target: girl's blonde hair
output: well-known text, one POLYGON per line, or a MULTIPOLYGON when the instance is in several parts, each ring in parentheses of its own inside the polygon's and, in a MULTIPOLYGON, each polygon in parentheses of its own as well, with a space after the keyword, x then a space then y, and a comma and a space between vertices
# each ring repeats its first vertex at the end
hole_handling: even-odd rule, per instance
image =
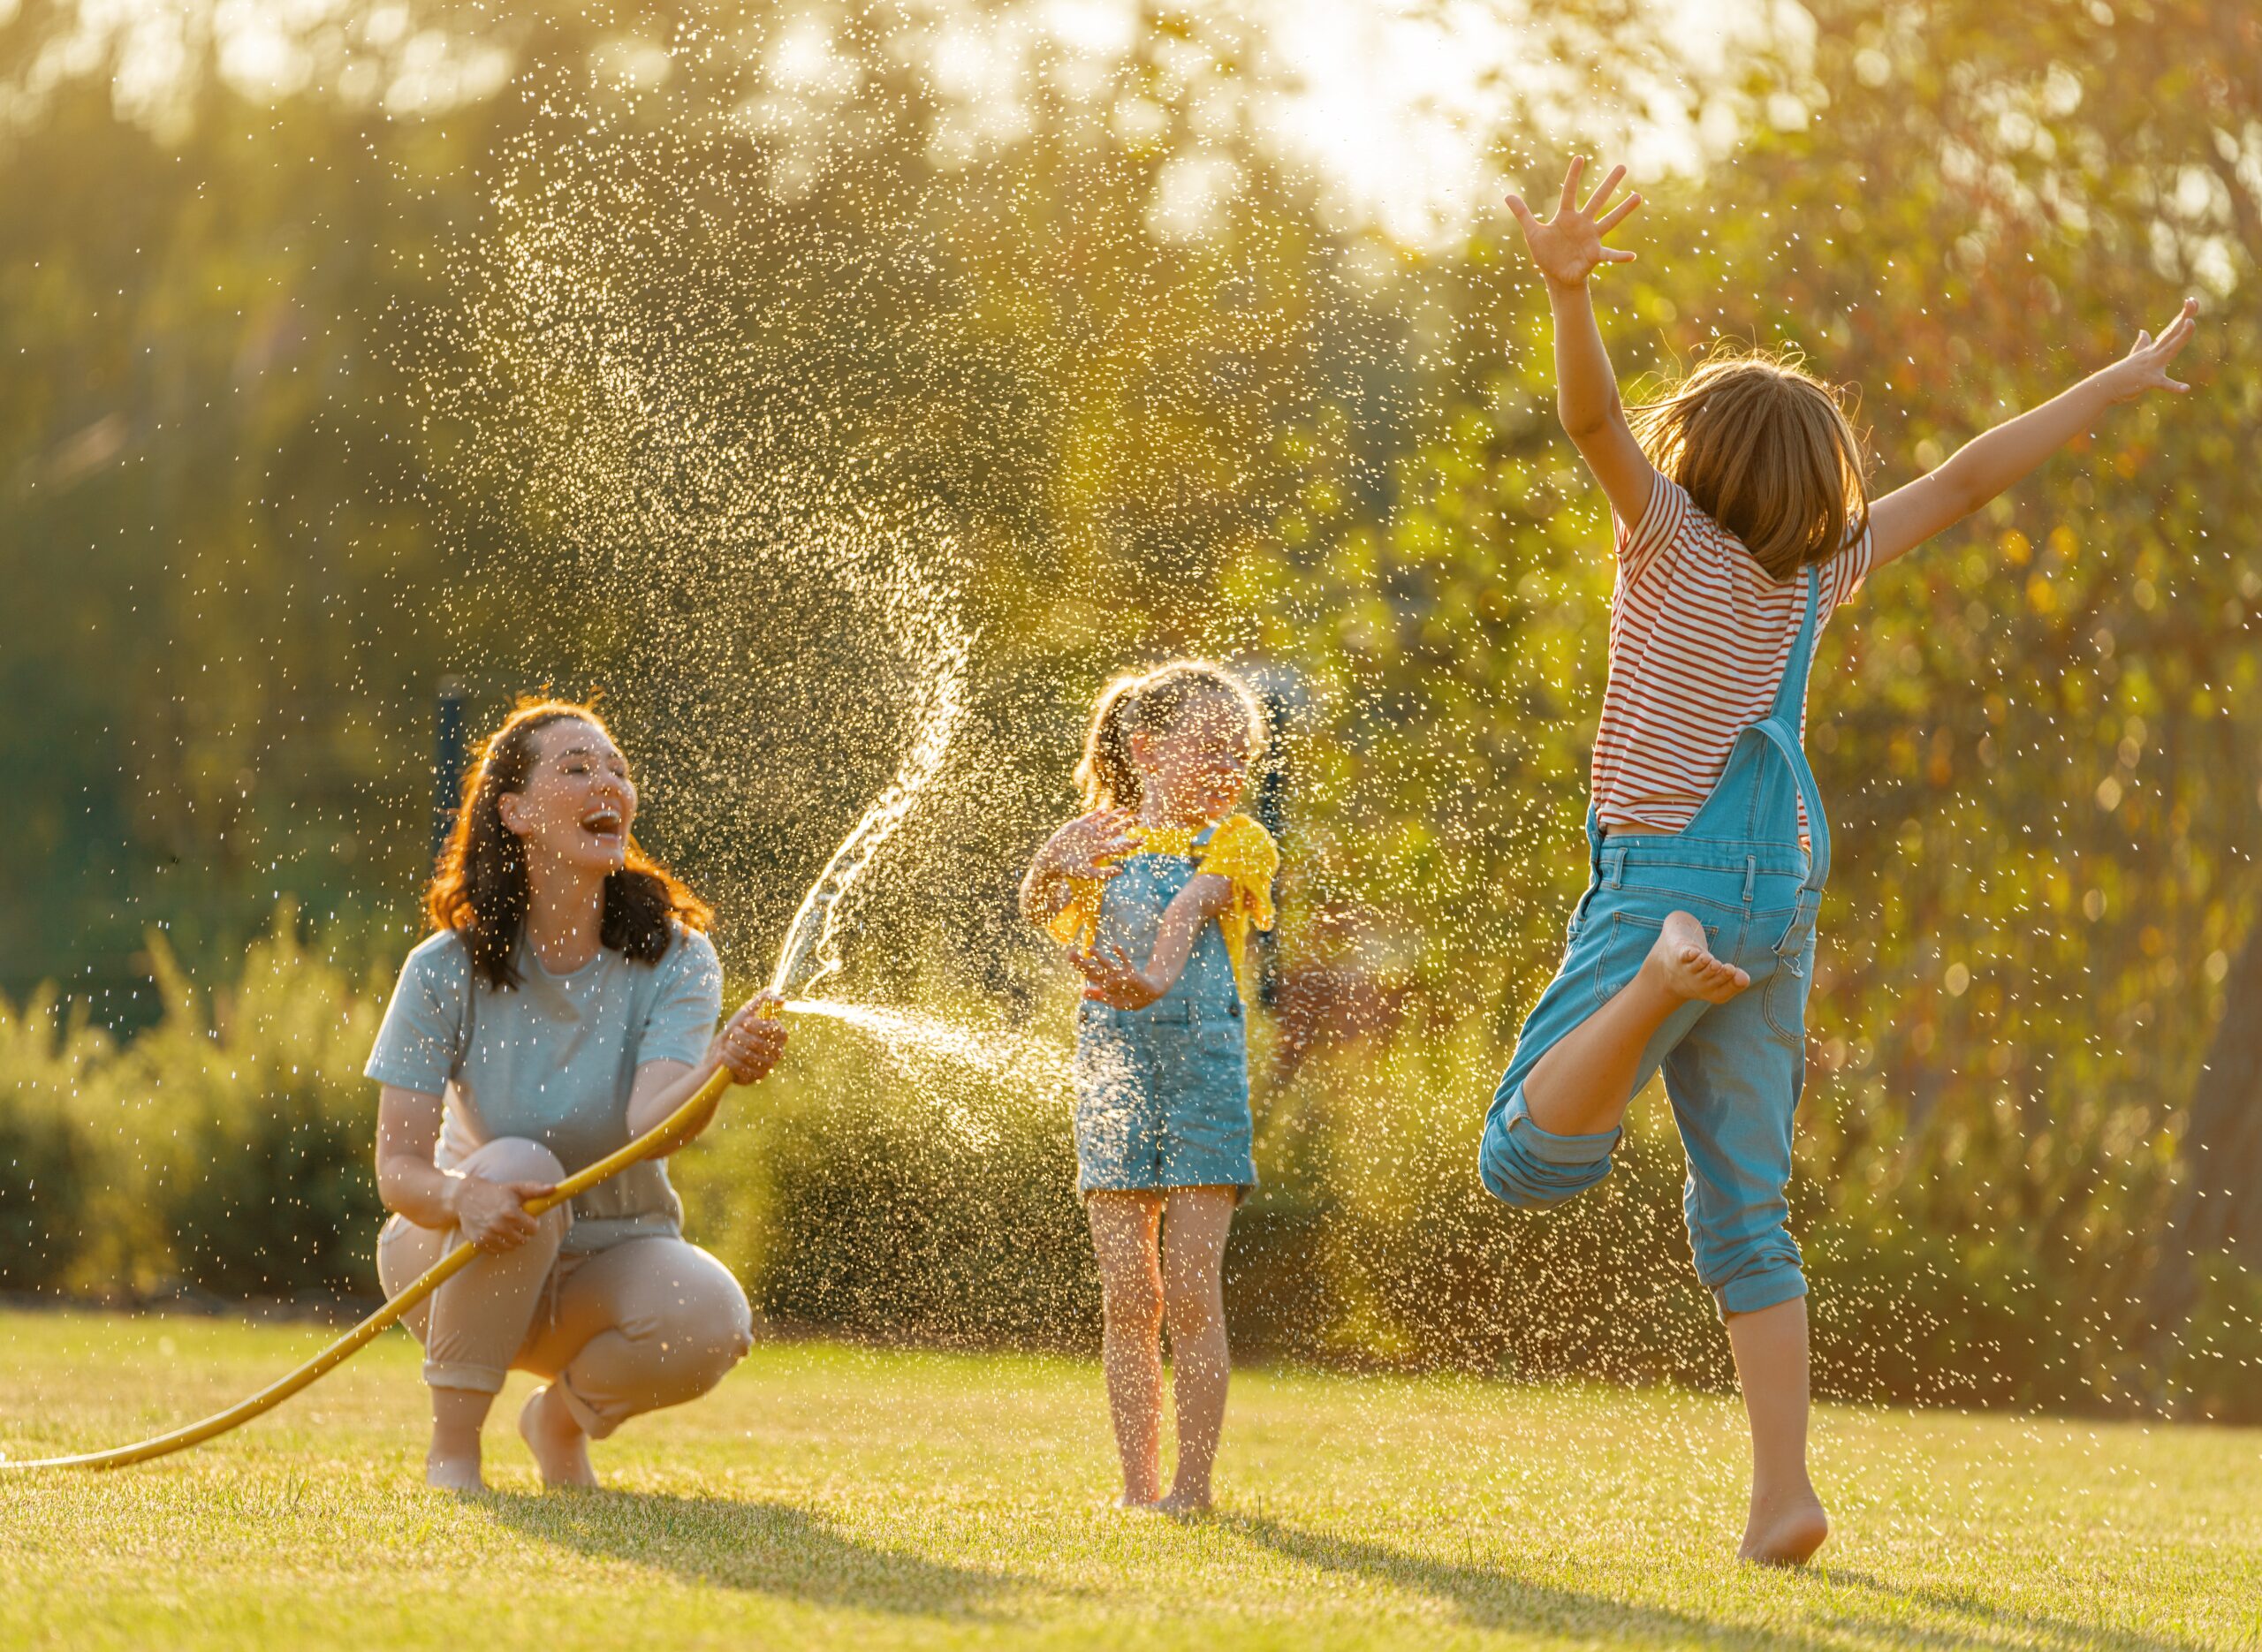
POLYGON ((1137 808, 1142 798, 1141 780, 1131 754, 1131 737, 1137 732, 1159 734, 1175 728, 1195 705, 1225 703, 1245 720, 1248 747, 1252 756, 1263 751, 1266 743, 1264 716, 1255 695, 1238 676, 1215 662, 1204 659, 1182 659, 1112 678, 1102 691, 1075 773, 1085 810, 1105 807, 1137 808))
POLYGON ((1660 399, 1631 406, 1627 417, 1636 439, 1656 468, 1681 487, 1712 519, 1737 537, 1761 567, 1779 581, 1790 580, 1805 565, 1828 559, 1866 528, 1869 508, 1862 448, 1835 389, 1815 379, 1789 360, 1755 351, 1713 355, 1660 399))

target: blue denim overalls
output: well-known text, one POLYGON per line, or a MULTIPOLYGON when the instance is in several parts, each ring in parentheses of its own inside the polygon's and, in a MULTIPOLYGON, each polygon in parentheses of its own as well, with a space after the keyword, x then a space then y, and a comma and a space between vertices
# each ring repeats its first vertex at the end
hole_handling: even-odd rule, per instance
POLYGON ((1592 881, 1570 921, 1564 964, 1526 1021, 1487 1117, 1479 1160, 1484 1185, 1496 1197, 1523 1209, 1560 1202, 1602 1180, 1621 1131, 1586 1136, 1553 1136, 1533 1125, 1521 1089, 1525 1075, 1550 1048, 1632 981, 1671 911, 1689 911, 1704 924, 1713 954, 1748 971, 1750 988, 1719 1005, 1693 1000, 1671 1015, 1643 1051, 1635 1092, 1660 1067, 1689 1162, 1683 1206, 1696 1270, 1724 1315, 1754 1312, 1805 1294, 1798 1250, 1787 1228, 1794 1113, 1803 1083, 1805 1004, 1811 974, 1816 915, 1829 866, 1828 829, 1813 776, 1800 745, 1801 714, 1818 619, 1818 571, 1808 566, 1803 623, 1767 717, 1739 731, 1721 777, 1686 829, 1670 835, 1605 834, 1590 805, 1588 823, 1592 881), (1811 853, 1800 844, 1797 806, 1803 799, 1811 853))
MULTIPOLYGON (((1079 1003, 1074 1063, 1075 1133, 1080 1190, 1150 1190, 1199 1186, 1255 1186, 1245 1020, 1222 930, 1211 921, 1198 932, 1184 971, 1167 994, 1143 1010, 1123 1012, 1086 998, 1079 1003)), ((1148 964, 1164 910, 1198 870, 1198 857, 1142 853, 1127 858, 1104 888, 1097 936, 1099 948, 1120 947, 1137 967, 1148 964)), ((1207 843, 1214 827, 1196 839, 1197 849, 1207 843)))

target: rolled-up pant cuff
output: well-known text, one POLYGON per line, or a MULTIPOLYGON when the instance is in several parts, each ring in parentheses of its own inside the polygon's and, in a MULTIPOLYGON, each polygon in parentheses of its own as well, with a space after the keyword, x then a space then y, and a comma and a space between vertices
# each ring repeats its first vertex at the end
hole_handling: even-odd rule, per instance
POLYGON ((423 1379, 429 1387, 491 1394, 498 1393, 504 1388, 506 1373, 498 1369, 457 1362, 428 1361, 422 1367, 423 1379))
POLYGON ((601 1440, 609 1436, 617 1428, 621 1419, 604 1417, 574 1391, 569 1381, 562 1375, 550 1384, 584 1434, 593 1440, 601 1440))
POLYGON ((1613 1151, 1623 1135, 1621 1129, 1591 1134, 1558 1135, 1541 1129, 1530 1118, 1521 1083, 1486 1125, 1480 1154, 1480 1168, 1484 1184, 1496 1198, 1519 1207, 1542 1206, 1563 1201, 1598 1183, 1608 1173, 1613 1151))
POLYGON ((1712 1289, 1720 1317, 1755 1313, 1807 1295, 1808 1285, 1800 1269, 1793 1264, 1736 1277, 1712 1289))

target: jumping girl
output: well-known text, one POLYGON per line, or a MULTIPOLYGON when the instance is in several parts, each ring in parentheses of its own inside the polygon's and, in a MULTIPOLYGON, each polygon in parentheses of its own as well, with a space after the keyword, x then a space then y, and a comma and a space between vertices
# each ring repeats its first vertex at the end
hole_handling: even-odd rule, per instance
POLYGON ((1230 1372, 1222 1297, 1222 1256, 1233 1209, 1255 1182, 1244 1013, 1249 928, 1271 928, 1277 849, 1260 824, 1232 810, 1264 744, 1264 722, 1249 690, 1220 665, 1184 660, 1112 682, 1102 694, 1076 773, 1087 813, 1057 830, 1036 856, 1021 889, 1024 914, 1064 943, 1088 982, 1076 1021, 1075 1133, 1080 1178, 1103 1284, 1104 1368, 1125 1486, 1118 1505, 1185 1514, 1207 1509, 1230 1372), (1178 1460, 1168 1495, 1160 1485, 1161 1329, 1167 1319, 1173 1355, 1178 1460))
POLYGON ((380 1280, 391 1295, 463 1239, 486 1252, 406 1321, 424 1347, 433 1420, 427 1481, 452 1490, 482 1488, 481 1427, 511 1368, 543 1377, 518 1427, 549 1485, 595 1486, 587 1448, 631 1416, 696 1398, 715 1385, 751 1345, 751 1312, 739 1284, 717 1259, 681 1239, 680 1208, 660 1162, 641 1162, 538 1219, 520 1204, 661 1122, 724 1065, 743 1084, 764 1076, 782 1051, 785 1028, 752 999, 716 1037, 722 979, 702 902, 641 849, 632 834, 638 798, 621 753, 591 709, 561 701, 524 701, 486 744, 426 900, 434 933, 406 959, 365 1072, 381 1084, 376 1171, 390 1218, 377 1241, 380 1280))
POLYGON ((1637 194, 1605 211, 1625 169, 1614 169, 1583 208, 1575 195, 1584 163, 1572 161, 1556 216, 1542 224, 1519 197, 1507 200, 1551 298, 1561 422, 1606 495, 1618 527, 1607 686, 1591 765, 1589 889, 1572 914, 1563 966, 1525 1022, 1483 1132, 1481 1175, 1493 1194, 1521 1208, 1555 1204, 1603 1179, 1629 1102, 1659 1068, 1689 1162, 1683 1204, 1696 1269, 1725 1319, 1753 1437, 1753 1478, 1742 1557, 1801 1564, 1826 1540, 1828 1520, 1807 1473, 1808 1329, 1799 1253, 1786 1228, 1794 1110, 1800 1091, 1815 919, 1831 856, 1828 824, 1802 746, 1806 682, 1818 631, 1871 572, 1953 525, 2012 485, 2117 404, 2152 390, 2185 390, 2166 371, 2194 330, 2190 301, 2157 339, 2141 332, 2128 357, 1975 440, 1928 475, 1870 504, 1861 449, 1833 391, 1788 364, 1756 355, 1715 357, 1662 399, 1628 411, 1621 404, 1585 284, 1597 266, 1634 259, 1601 239, 1640 204, 1637 194))

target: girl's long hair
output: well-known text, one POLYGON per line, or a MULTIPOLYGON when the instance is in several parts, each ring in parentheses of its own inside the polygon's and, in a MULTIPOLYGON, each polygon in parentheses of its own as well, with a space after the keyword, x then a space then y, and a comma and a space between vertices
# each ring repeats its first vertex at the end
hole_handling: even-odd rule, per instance
POLYGON ((1867 529, 1868 503, 1863 450, 1835 389, 1813 378, 1794 361, 1754 351, 1714 354, 1661 398, 1628 407, 1628 425, 1656 469, 1680 485, 1700 509, 1739 540, 1760 566, 1779 581, 1788 581, 1806 564, 1828 560, 1867 529))
POLYGON ((1121 674, 1108 682, 1098 701, 1074 776, 1086 811, 1104 807, 1138 808, 1142 795, 1140 777, 1131 754, 1131 736, 1135 732, 1162 733, 1171 729, 1197 702, 1226 701, 1246 718, 1250 752, 1262 753, 1265 744, 1265 721, 1254 694, 1237 675, 1218 663, 1205 659, 1180 659, 1143 671, 1121 674))
MULTIPOLYGON (((529 696, 521 700, 482 747, 426 896, 425 909, 434 929, 460 935, 477 977, 491 989, 508 989, 520 983, 513 956, 527 923, 530 885, 522 841, 502 822, 499 799, 523 791, 534 764, 535 734, 554 723, 576 719, 610 735, 603 721, 588 704, 529 696)), ((689 888, 650 857, 631 836, 625 866, 604 879, 600 935, 602 944, 647 966, 658 961, 672 944, 675 925, 702 930, 711 922, 712 912, 689 888)))

